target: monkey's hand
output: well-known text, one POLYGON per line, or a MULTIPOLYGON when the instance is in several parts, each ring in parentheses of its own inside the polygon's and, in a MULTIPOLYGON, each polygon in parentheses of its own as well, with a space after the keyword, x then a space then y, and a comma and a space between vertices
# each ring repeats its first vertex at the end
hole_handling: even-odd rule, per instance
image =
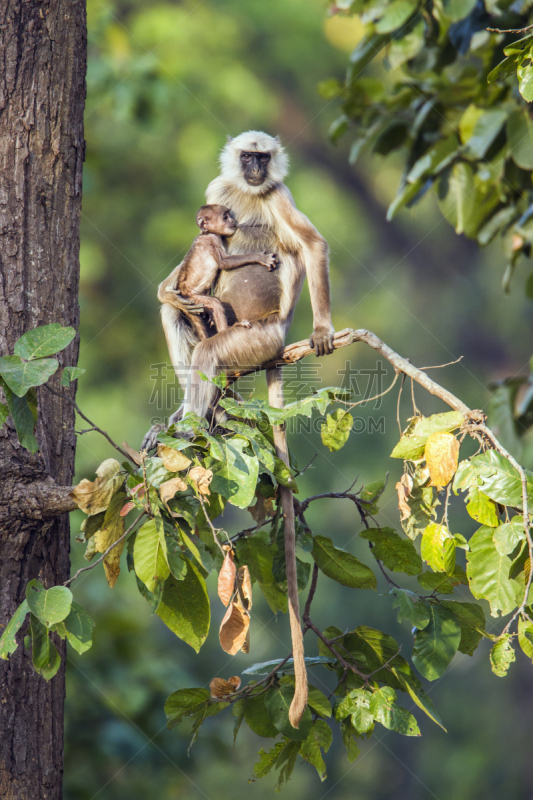
POLYGON ((272 271, 276 269, 279 265, 279 259, 276 254, 266 253, 264 257, 259 262, 266 267, 268 271, 272 271))
POLYGON ((317 326, 314 330, 309 340, 309 344, 312 349, 314 349, 316 356, 320 356, 332 353, 334 349, 333 342, 334 329, 329 326, 317 326))
POLYGON ((252 324, 253 323, 248 320, 242 320, 239 322, 235 323, 235 326, 239 326, 243 327, 247 329, 251 329, 252 328, 252 324))
POLYGON ((176 290, 170 290, 166 289, 166 294, 168 298, 167 302, 185 312, 185 313, 198 315, 204 312, 204 306, 184 297, 176 290))

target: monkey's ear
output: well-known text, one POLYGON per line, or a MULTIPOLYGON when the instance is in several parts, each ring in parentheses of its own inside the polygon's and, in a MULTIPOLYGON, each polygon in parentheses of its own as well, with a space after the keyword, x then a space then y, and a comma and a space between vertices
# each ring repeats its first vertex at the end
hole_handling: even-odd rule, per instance
POLYGON ((227 135, 227 142, 228 144, 232 142, 234 138, 229 135, 227 135))
POLYGON ((200 229, 203 230, 206 228, 207 222, 206 218, 202 216, 201 216, 197 218, 197 224, 200 229))
POLYGON ((281 144, 281 140, 279 135, 276 135, 275 140, 278 144, 281 144))

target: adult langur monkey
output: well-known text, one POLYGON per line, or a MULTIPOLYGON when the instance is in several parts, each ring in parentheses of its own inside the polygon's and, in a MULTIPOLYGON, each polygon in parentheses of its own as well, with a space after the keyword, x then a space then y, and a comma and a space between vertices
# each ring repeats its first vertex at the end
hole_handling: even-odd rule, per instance
MULTIPOLYGON (((288 159, 279 141, 263 132, 249 131, 229 140, 221 153, 221 173, 209 186, 206 193, 207 203, 223 205, 232 210, 240 227, 229 242, 228 253, 271 252, 278 254, 281 266, 270 273, 258 264, 247 265, 238 270, 220 273, 215 294, 225 305, 231 321, 249 320, 254 324, 250 330, 235 325, 197 344, 191 354, 191 329, 180 331, 185 324, 182 313, 188 309, 170 296, 162 308, 163 322, 173 364, 191 364, 189 392, 182 410, 204 415, 216 398, 217 387, 199 379, 196 370, 212 377, 225 368, 259 365, 274 358, 282 349, 306 275, 308 279, 313 315, 313 332, 309 341, 317 356, 331 353, 333 349, 327 243, 307 218, 296 207, 289 191, 283 183, 288 167, 288 159)), ((307 684, 296 575, 294 515, 292 490, 280 487, 285 526, 285 545, 289 606, 296 688, 289 714, 290 723, 297 728, 307 703, 307 684)), ((267 371, 269 404, 276 407, 283 406, 283 385, 281 368, 267 371)), ((274 439, 278 456, 288 464, 288 451, 284 426, 274 426, 274 439)))

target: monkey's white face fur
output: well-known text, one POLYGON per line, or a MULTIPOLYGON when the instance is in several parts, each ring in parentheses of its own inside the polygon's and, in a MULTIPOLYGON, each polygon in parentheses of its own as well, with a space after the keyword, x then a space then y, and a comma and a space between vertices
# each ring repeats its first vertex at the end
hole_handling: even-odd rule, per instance
POLYGON ((221 169, 221 177, 227 180, 242 192, 253 195, 263 195, 276 185, 283 182, 288 170, 288 157, 283 148, 278 137, 273 137, 263 132, 257 131, 247 131, 228 141, 221 153, 220 159, 221 169), (241 157, 241 152, 251 152, 268 153, 271 157, 268 167, 268 174, 266 180, 259 186, 250 185, 245 179, 242 172, 241 157))

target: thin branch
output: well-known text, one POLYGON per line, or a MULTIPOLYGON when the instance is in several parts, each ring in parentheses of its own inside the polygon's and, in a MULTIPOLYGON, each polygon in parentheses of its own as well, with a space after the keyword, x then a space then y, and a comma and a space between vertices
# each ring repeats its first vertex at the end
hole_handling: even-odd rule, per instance
POLYGON ((50 392, 60 398, 72 404, 80 416, 90 425, 91 425, 93 430, 104 436, 114 449, 121 453, 122 456, 133 463, 136 463, 128 453, 121 448, 109 435, 107 432, 100 428, 87 417, 80 409, 75 401, 64 394, 56 391, 46 384, 45 383, 45 388, 50 392))
POLYGON ((438 369, 454 365, 460 362, 464 357, 462 354, 461 356, 453 361, 445 363, 445 364, 420 367, 419 369, 423 370, 438 369))
POLYGON ((488 28, 485 30, 496 33, 524 33, 528 31, 533 29, 533 24, 532 24, 525 27, 516 29, 510 29, 488 28))
POLYGON ((353 408, 362 404, 366 404, 373 401, 381 398, 391 391, 396 383, 400 374, 400 371, 395 371, 395 376, 392 382, 388 388, 384 391, 370 398, 364 399, 348 405, 347 411, 349 411, 353 408))
MULTIPOLYGON (((208 514, 202 495, 201 495, 199 491, 197 496, 199 500, 201 505, 208 524, 212 531, 214 540, 220 549, 223 555, 227 555, 225 551, 217 536, 217 530, 214 526, 208 514)), ((231 545, 231 541, 228 536, 228 540, 231 545)))
POLYGON ((304 623, 304 630, 311 629, 324 644, 344 668, 351 671, 364 681, 366 684, 369 676, 361 672, 355 666, 350 664, 338 651, 333 645, 332 641, 325 637, 317 626, 313 623, 309 617, 304 615, 303 619, 304 623))
POLYGON ((98 560, 86 567, 80 568, 73 577, 64 582, 63 586, 67 586, 77 579, 82 573, 93 569, 101 563, 102 563, 108 554, 120 543, 125 539, 135 526, 146 513, 144 510, 129 527, 115 542, 110 545, 98 560))
POLYGON ((296 472, 295 471, 294 477, 296 477, 305 473, 311 466, 316 457, 317 457, 318 453, 315 453, 311 459, 308 463, 303 469, 296 472))
POLYGON ((303 619, 309 618, 311 605, 316 591, 317 585, 318 575, 319 569, 316 561, 313 565, 313 570, 311 584, 305 606, 303 614, 303 619))

